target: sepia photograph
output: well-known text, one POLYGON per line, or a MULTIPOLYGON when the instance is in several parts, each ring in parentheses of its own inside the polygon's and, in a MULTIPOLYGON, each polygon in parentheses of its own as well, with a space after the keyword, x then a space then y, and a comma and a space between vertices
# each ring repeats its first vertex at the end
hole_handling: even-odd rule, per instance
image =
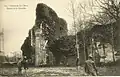
POLYGON ((120 0, 0 0, 0 77, 71 77, 92 76, 120 76, 120 19, 120 0))

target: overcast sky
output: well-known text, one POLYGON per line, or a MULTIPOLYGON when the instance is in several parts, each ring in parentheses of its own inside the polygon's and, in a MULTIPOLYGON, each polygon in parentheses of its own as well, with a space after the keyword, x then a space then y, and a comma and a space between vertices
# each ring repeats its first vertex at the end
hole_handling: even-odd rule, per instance
MULTIPOLYGON (((1 31, 1 26, 4 27, 4 38, 5 52, 6 54, 10 54, 12 52, 19 52, 21 51, 20 48, 28 34, 29 29, 31 29, 35 23, 35 11, 37 3, 41 3, 41 2, 46 4, 52 8, 56 12, 59 17, 63 18, 67 21, 68 25, 68 28, 70 28, 70 26, 72 23, 72 18, 68 15, 70 15, 70 13, 67 9, 69 8, 69 4, 70 0, 0 0, 0 29, 1 31), (13 8, 16 5, 25 5, 25 8, 27 9, 7 9, 7 7, 9 8, 13 8), (14 5, 14 6, 10 6, 10 5, 14 5)), ((89 0, 78 0, 81 2, 86 2, 89 0)))

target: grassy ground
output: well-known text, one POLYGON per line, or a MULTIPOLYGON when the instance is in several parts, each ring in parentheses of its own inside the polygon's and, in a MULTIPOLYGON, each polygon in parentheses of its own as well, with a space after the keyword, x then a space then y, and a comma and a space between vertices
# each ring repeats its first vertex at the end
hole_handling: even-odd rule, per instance
POLYGON ((106 76, 120 76, 120 69, 119 71, 120 67, 120 58, 118 61, 117 59, 117 63, 116 61, 113 65, 108 65, 103 67, 99 67, 98 69, 101 75, 106 76))
MULTIPOLYGON (((5 68, 1 69, 1 73, 5 76, 8 76, 9 74, 9 77, 22 77, 26 75, 28 76, 28 77, 32 77, 45 76, 77 76, 84 75, 84 73, 85 72, 81 71, 78 72, 75 67, 54 67, 50 68, 46 67, 39 68, 41 67, 37 68, 30 68, 28 69, 26 74, 25 73, 24 69, 23 71, 22 74, 23 72, 22 76, 18 76, 17 73, 17 68, 5 68)), ((82 70, 83 70, 83 68, 79 68, 82 70)))
MULTIPOLYGON (((51 77, 55 76, 53 77, 58 76, 72 76, 70 77, 75 76, 83 76, 85 75, 83 67, 81 67, 79 71, 75 68, 77 67, 40 67, 36 68, 38 67, 34 68, 33 67, 29 68, 26 72, 27 72, 26 74, 24 70, 22 71, 22 75, 18 75, 17 72, 17 68, 13 67, 15 68, 0 68, 0 77, 40 77, 40 76, 44 77, 48 76, 50 77, 51 75, 51 77)), ((117 61, 119 62, 115 65, 109 66, 97 67, 99 74, 103 76, 120 76, 120 70, 119 70, 120 68, 119 63, 120 65, 120 61, 117 61)))
POLYGON ((109 67, 100 67, 99 69, 99 73, 104 76, 120 76, 120 69, 119 71, 120 67, 120 66, 113 66, 109 67))

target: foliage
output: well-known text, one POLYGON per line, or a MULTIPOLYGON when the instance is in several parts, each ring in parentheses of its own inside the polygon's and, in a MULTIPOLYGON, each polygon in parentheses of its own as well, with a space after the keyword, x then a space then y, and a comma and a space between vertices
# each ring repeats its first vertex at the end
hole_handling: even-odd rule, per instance
POLYGON ((31 45, 30 39, 31 38, 27 37, 24 42, 22 46, 21 45, 21 49, 23 52, 23 56, 27 56, 27 58, 31 58, 32 54, 34 53, 34 49, 31 45))
MULTIPOLYGON (((42 29, 42 33, 41 36, 45 39, 43 40, 48 40, 48 52, 49 50, 54 53, 55 58, 58 56, 60 56, 56 54, 60 54, 55 52, 57 51, 55 50, 56 46, 54 43, 56 43, 56 40, 60 37, 64 35, 62 34, 67 35, 67 30, 68 32, 67 28, 67 24, 66 22, 63 18, 59 18, 54 10, 45 4, 41 3, 39 3, 36 8, 36 17, 35 24, 31 30, 32 30, 33 39, 32 39, 35 44, 36 35, 35 37, 35 33, 37 29, 38 30, 42 29)), ((22 52, 23 50, 23 55, 28 55, 26 56, 31 57, 31 54, 35 54, 32 52, 36 52, 34 51, 35 45, 32 47, 31 46, 31 33, 29 30, 29 34, 28 36, 24 42, 24 43, 21 48, 22 52)))

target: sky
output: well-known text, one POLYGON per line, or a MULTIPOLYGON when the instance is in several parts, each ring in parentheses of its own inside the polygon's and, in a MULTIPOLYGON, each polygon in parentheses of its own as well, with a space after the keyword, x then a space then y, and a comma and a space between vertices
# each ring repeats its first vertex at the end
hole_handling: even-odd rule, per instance
MULTIPOLYGON (((68 25, 68 28, 69 30, 72 29, 70 25, 72 24, 72 18, 70 17, 70 13, 67 9, 69 8, 70 4, 69 5, 70 1, 71 0, 0 0, 0 32, 3 27, 4 29, 4 51, 6 55, 10 55, 14 52, 20 53, 21 51, 20 49, 25 39, 28 35, 29 28, 30 29, 31 29, 35 23, 35 17, 36 19, 35 12, 35 11, 37 3, 44 3, 51 7, 56 12, 59 17, 63 18, 67 21, 68 25), (21 8, 23 9, 20 9, 21 8)), ((88 0, 77 0, 80 2, 85 2, 88 0)))

